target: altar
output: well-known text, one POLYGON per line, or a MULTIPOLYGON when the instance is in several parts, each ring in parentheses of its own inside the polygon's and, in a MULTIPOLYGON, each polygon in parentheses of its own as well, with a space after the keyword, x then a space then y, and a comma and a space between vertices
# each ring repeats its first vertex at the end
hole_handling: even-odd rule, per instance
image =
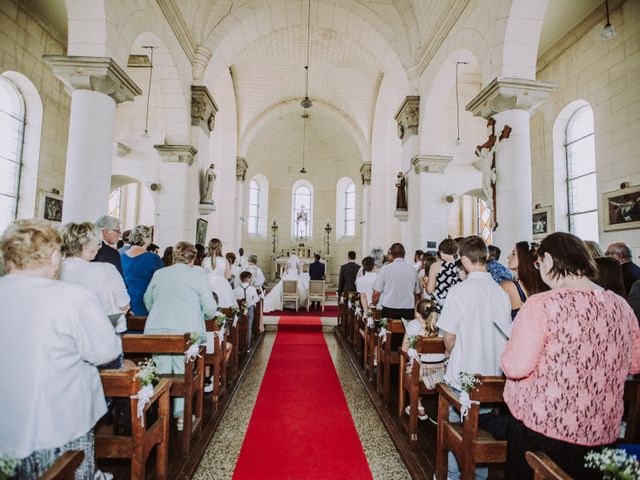
MULTIPOLYGON (((278 256, 272 255, 273 268, 272 272, 272 280, 275 281, 279 280, 282 276, 286 268, 287 263, 290 257, 290 252, 282 253, 278 256)), ((305 252, 294 250, 294 252, 298 257, 299 262, 301 263, 303 272, 308 271, 308 265, 315 261, 315 254, 305 250, 305 252)), ((321 261, 325 266, 325 277, 328 284, 330 281, 330 261, 331 257, 328 255, 321 255, 321 261)))

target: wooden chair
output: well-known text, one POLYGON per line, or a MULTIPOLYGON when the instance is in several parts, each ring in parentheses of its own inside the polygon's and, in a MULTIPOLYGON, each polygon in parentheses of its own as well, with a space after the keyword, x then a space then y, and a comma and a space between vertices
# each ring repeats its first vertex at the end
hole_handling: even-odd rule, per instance
POLYGON ((402 320, 391 319, 387 319, 387 333, 385 342, 380 335, 380 328, 377 329, 377 367, 376 386, 378 393, 382 395, 385 404, 389 407, 391 395, 391 372, 392 368, 398 368, 400 361, 400 356, 397 350, 394 351, 391 347, 392 339, 393 335, 404 335, 405 329, 402 320))
POLYGON ((172 381, 163 377, 155 387, 151 403, 145 407, 145 414, 155 402, 158 407, 158 416, 150 425, 145 419, 144 426, 137 414, 138 399, 133 397, 139 393, 141 387, 139 381, 136 377, 137 369, 123 370, 105 370, 99 371, 105 396, 113 398, 130 398, 130 404, 132 431, 130 436, 118 436, 114 434, 111 426, 99 423, 95 431, 95 452, 96 458, 129 458, 131 463, 131 480, 145 480, 145 468, 147 460, 153 448, 157 445, 156 460, 156 478, 163 480, 168 478, 169 424, 171 415, 170 408, 170 392, 172 381))
MULTIPOLYGON (((421 369, 421 362, 410 358, 407 352, 403 352, 401 348, 399 349, 400 359, 400 376, 399 387, 398 416, 401 424, 409 436, 410 440, 410 444, 412 448, 417 447, 418 437, 418 408, 420 397, 424 395, 436 395, 436 389, 428 389, 422 380, 421 369), (405 401, 407 394, 409 398, 409 419, 405 422, 405 401), (407 365, 411 365, 410 372, 407 372, 407 365)), ((415 348, 418 354, 441 354, 445 353, 444 339, 441 337, 427 338, 423 337, 418 339, 415 348)))
POLYGON ((573 480, 572 477, 567 474, 543 452, 534 452, 526 451, 525 457, 529 465, 534 470, 534 480, 573 480))
POLYGON ((627 424, 624 439, 625 443, 640 443, 640 376, 636 375, 633 379, 627 380, 624 387, 625 419, 627 424))
POLYGON ((84 459, 84 451, 67 451, 62 454, 44 473, 43 475, 39 477, 39 480, 75 480, 75 475, 76 471, 84 459))
POLYGON ((221 308, 220 310, 226 315, 226 319, 228 335, 227 341, 232 345, 231 355, 227 364, 228 371, 227 374, 227 380, 229 384, 233 384, 235 381, 239 371, 239 343, 240 317, 235 327, 233 324, 235 315, 232 308, 221 308))
POLYGON ((321 306, 322 312, 324 312, 325 302, 325 284, 324 280, 309 280, 309 289, 307 297, 306 308, 309 312, 309 307, 312 302, 320 302, 321 306))
MULTIPOLYGON (((478 429, 478 422, 480 405, 473 403, 467 415, 463 422, 449 422, 449 406, 460 410, 459 398, 447 384, 439 383, 436 388, 439 395, 438 404, 438 419, 436 465, 437 479, 446 479, 448 468, 448 451, 451 450, 457 458, 461 473, 461 480, 472 480, 476 478, 475 469, 477 463, 504 463, 506 459, 507 441, 497 441, 490 432, 478 429)), ((481 384, 470 393, 470 398, 481 403, 502 403, 505 381, 503 377, 480 376, 481 384)))
MULTIPOLYGON (((375 354, 377 342, 375 322, 373 327, 368 327, 368 322, 365 322, 364 356, 363 363, 363 368, 368 374, 369 379, 373 384, 375 381, 375 354)), ((381 310, 373 309, 372 314, 374 322, 381 320, 381 310)))
MULTIPOLYGON (((180 451, 184 456, 190 452, 191 439, 200 432, 202 426, 203 410, 204 355, 204 346, 200 346, 200 357, 190 362, 185 361, 185 374, 161 375, 161 378, 167 378, 172 380, 170 392, 171 397, 184 398, 183 430, 180 435, 181 441, 180 451), (196 420, 191 419, 193 414, 196 420)), ((121 335, 124 354, 161 354, 184 355, 190 345, 190 333, 182 335, 151 335, 145 334, 121 335)))
POLYGON ((226 390, 227 378, 226 341, 228 334, 225 329, 224 338, 220 338, 219 332, 221 328, 212 320, 206 320, 205 324, 207 332, 214 332, 213 345, 213 353, 205 353, 204 360, 205 366, 209 366, 212 371, 213 390, 212 395, 213 406, 216 410, 219 403, 226 390))
POLYGON ((297 313, 299 306, 299 299, 297 287, 298 281, 296 280, 283 280, 282 282, 283 286, 281 299, 283 304, 283 310, 285 302, 295 302, 295 308, 297 313))
POLYGON ((127 325, 127 330, 133 332, 143 332, 145 327, 147 316, 137 316, 131 315, 126 317, 127 325))

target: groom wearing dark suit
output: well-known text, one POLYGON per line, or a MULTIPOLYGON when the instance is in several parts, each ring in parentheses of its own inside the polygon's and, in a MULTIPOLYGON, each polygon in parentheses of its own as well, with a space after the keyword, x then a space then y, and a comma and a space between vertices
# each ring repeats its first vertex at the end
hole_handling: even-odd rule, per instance
POLYGON ((315 254, 315 261, 309 265, 309 274, 311 280, 324 280, 325 276, 325 265, 320 261, 321 257, 319 254, 315 254))
POLYGON ((357 291, 355 283, 356 277, 360 267, 355 261, 356 257, 356 253, 353 251, 348 251, 348 257, 349 261, 340 268, 338 292, 338 297, 340 297, 343 292, 355 292, 357 291))

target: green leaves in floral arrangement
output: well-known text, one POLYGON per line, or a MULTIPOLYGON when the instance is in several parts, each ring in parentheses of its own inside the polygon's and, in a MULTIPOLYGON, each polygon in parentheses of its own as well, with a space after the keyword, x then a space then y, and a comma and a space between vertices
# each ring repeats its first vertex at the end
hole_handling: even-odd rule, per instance
POLYGON ((3 455, 0 455, 0 480, 8 480, 16 474, 16 470, 19 464, 20 464, 20 460, 3 455))
POLYGON ((143 362, 138 362, 138 371, 136 375, 140 382, 143 387, 149 385, 153 384, 153 382, 158 381, 159 377, 157 371, 157 366, 152 358, 148 358, 143 362))
POLYGON ((382 318, 380 321, 380 326, 386 329, 388 325, 388 322, 386 318, 382 318))
POLYGON ((214 316, 213 321, 214 319, 215 324, 220 327, 224 325, 226 322, 226 316, 222 311, 218 310, 214 316))
POLYGON ((409 348, 415 348, 417 344, 418 336, 409 336, 408 339, 409 348))
POLYGON ((206 342, 206 335, 203 335, 197 332, 191 332, 189 341, 191 345, 200 345, 206 342))

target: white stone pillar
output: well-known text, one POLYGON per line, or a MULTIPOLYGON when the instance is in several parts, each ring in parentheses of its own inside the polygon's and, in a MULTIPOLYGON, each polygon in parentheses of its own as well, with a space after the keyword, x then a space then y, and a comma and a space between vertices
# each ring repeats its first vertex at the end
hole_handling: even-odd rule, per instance
POLYGON ((417 249, 426 250, 428 240, 438 243, 448 235, 448 223, 449 209, 445 199, 446 193, 444 189, 443 173, 453 157, 436 155, 417 155, 412 161, 413 170, 416 176, 416 195, 418 199, 418 212, 416 222, 416 230, 414 234, 414 244, 417 249))
POLYGON ((241 157, 236 157, 236 188, 235 199, 237 226, 236 231, 235 252, 238 248, 243 247, 242 240, 242 232, 249 219, 245 218, 244 205, 244 183, 248 166, 245 158, 241 157), (244 221, 240 221, 241 217, 244 221))
MULTIPOLYGON (((396 113, 395 118, 398 125, 398 135, 401 140, 401 162, 402 174, 411 169, 411 161, 418 154, 419 148, 419 139, 418 135, 419 119, 419 108, 420 96, 407 96, 396 113)), ((407 183, 406 192, 408 206, 408 210, 404 211, 396 209, 394 215, 401 223, 400 241, 402 242, 407 252, 413 251, 412 225, 417 223, 417 200, 416 196, 417 192, 416 185, 412 185, 411 178, 408 174, 405 178, 407 183)))
POLYGON ((509 125, 512 129, 509 137, 500 142, 495 154, 496 178, 495 198, 496 202, 493 242, 503 251, 509 251, 519 241, 530 241, 532 237, 532 222, 531 215, 532 207, 530 125, 529 118, 534 111, 558 85, 554 83, 514 78, 496 78, 465 107, 476 116, 481 116, 486 119, 494 117, 496 121, 495 133, 498 138, 504 126, 509 125))
POLYGON ((116 103, 131 100, 142 91, 113 60, 109 58, 44 55, 44 59, 51 68, 55 76, 63 82, 67 91, 72 95, 64 191, 62 223, 93 221, 107 212, 112 170, 113 140, 116 116, 116 103))
POLYGON ((371 162, 365 162, 360 169, 363 188, 362 191, 361 240, 361 256, 363 257, 368 255, 370 251, 370 224, 371 220, 370 211, 371 170, 372 166, 371 162))

